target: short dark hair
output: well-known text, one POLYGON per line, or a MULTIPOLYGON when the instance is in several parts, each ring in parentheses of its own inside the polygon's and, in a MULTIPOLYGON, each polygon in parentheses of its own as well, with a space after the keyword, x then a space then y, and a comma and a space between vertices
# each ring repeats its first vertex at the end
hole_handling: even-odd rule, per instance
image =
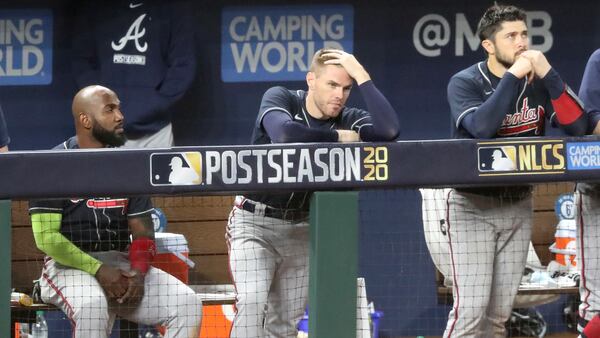
POLYGON ((477 33, 481 41, 488 39, 492 39, 497 31, 499 31, 503 22, 522 21, 526 21, 526 14, 523 9, 513 6, 509 6, 499 5, 495 3, 494 5, 488 8, 479 21, 477 29, 477 33))

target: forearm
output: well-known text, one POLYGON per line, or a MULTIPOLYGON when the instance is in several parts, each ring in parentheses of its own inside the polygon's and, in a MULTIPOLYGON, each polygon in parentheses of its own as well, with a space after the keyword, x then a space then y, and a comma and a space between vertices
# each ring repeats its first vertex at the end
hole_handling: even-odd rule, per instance
POLYGON ((574 94, 563 81, 557 71, 553 69, 551 69, 542 80, 549 93, 554 110, 556 115, 556 119, 559 125, 568 133, 572 135, 584 135, 588 128, 587 119, 584 113, 583 107, 579 103, 574 94))
POLYGON ((508 112, 511 111, 510 102, 511 104, 511 98, 518 94, 518 86, 520 80, 510 73, 506 73, 499 83, 491 97, 471 112, 467 112, 461 122, 462 127, 466 130, 475 138, 490 138, 495 136, 508 112))
POLYGON ((133 240, 129 249, 129 257, 131 269, 138 271, 144 274, 148 271, 156 253, 156 248, 154 238, 154 233, 153 224, 150 215, 145 215, 140 217, 129 218, 128 221, 133 240))
POLYGON ((379 91, 372 81, 367 81, 359 87, 367 106, 372 121, 372 125, 361 128, 360 133, 361 140, 366 141, 392 141, 399 135, 399 120, 396 112, 384 95, 379 91))
POLYGON ((274 111, 266 114, 263 120, 263 126, 271 139, 275 143, 290 143, 313 142, 338 142, 338 137, 336 130, 330 130, 312 129, 292 120, 289 116, 281 112, 274 111))
POLYGON ((89 255, 80 249, 59 232, 62 215, 49 213, 43 213, 41 214, 34 214, 31 216, 32 226, 36 246, 47 255, 51 257, 59 263, 74 268, 85 271, 94 276, 102 264, 102 263, 93 257, 89 255))

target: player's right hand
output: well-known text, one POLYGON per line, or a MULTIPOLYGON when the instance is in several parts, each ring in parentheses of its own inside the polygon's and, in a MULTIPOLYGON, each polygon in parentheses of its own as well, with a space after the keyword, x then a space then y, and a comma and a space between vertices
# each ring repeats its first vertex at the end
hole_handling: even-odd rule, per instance
POLYGON ((338 134, 338 142, 343 142, 341 143, 350 142, 359 142, 360 138, 358 133, 352 130, 336 130, 338 134))
POLYGON ((138 271, 133 270, 128 272, 122 271, 123 275, 127 278, 128 284, 128 288, 126 293, 121 297, 117 299, 117 302, 121 304, 126 303, 132 304, 136 304, 140 302, 144 294, 144 274, 138 271))
POLYGON ((518 57, 511 67, 507 71, 511 73, 516 77, 520 79, 524 78, 525 76, 529 75, 530 79, 534 78, 532 75, 534 70, 531 62, 529 58, 523 57, 518 57))
POLYGON ((95 276, 101 286, 109 297, 110 298, 118 298, 123 296, 126 292, 129 286, 129 284, 126 277, 123 275, 121 270, 107 265, 106 264, 102 264, 95 276))

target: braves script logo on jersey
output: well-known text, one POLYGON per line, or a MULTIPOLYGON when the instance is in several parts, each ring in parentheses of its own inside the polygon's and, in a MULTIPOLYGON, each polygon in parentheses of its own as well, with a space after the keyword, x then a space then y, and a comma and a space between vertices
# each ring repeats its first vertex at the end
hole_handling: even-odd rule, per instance
POLYGON ((500 130, 498 131, 498 135, 503 136, 509 136, 523 134, 533 131, 533 135, 539 135, 542 131, 540 127, 545 113, 544 108, 541 106, 530 108, 528 104, 528 99, 527 97, 523 99, 523 103, 521 109, 513 114, 507 114, 502 123, 500 130))
MULTIPOLYGON (((148 48, 148 44, 145 40, 142 44, 140 40, 145 36, 146 30, 142 25, 142 22, 146 16, 146 14, 142 14, 133 22, 123 37, 119 39, 118 44, 112 41, 111 46, 115 52, 121 51, 128 45, 129 41, 134 41, 135 48, 140 53, 146 52, 148 48)), ((146 65, 146 57, 143 55, 119 54, 114 54, 113 59, 113 63, 124 64, 146 65)))

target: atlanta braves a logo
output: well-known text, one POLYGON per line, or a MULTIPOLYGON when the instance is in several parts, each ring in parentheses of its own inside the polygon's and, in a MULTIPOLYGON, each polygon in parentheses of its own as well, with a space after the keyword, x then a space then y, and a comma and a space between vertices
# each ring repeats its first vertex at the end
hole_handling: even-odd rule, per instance
POLYGON ((125 36, 123 36, 116 44, 113 40, 111 44, 114 51, 121 51, 127 45, 129 41, 133 40, 135 42, 135 46, 138 52, 143 53, 147 50, 148 46, 147 42, 143 42, 143 46, 140 42, 140 39, 145 36, 146 29, 141 27, 141 23, 146 16, 146 14, 142 14, 135 20, 129 28, 125 36))
POLYGON ((540 105, 530 108, 528 104, 528 98, 524 97, 521 109, 513 114, 507 114, 504 119, 501 127, 498 132, 498 135, 503 136, 510 136, 524 134, 533 131, 533 135, 538 135, 542 132, 541 128, 545 112, 544 108, 540 105))

